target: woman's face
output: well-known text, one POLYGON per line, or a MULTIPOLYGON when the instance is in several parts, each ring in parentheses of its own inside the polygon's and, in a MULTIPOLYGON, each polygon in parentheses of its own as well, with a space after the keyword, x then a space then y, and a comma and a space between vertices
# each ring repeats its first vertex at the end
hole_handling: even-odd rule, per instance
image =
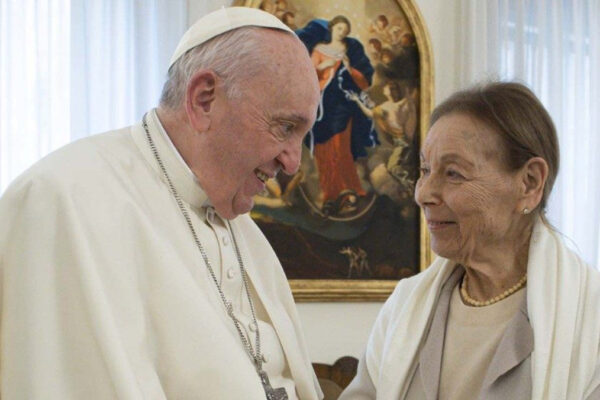
POLYGON ((512 241, 518 244, 520 233, 517 224, 519 217, 519 185, 517 172, 509 172, 503 164, 501 156, 502 144, 497 134, 483 123, 465 114, 453 113, 442 117, 432 126, 423 146, 421 156, 421 176, 417 182, 415 196, 416 201, 423 210, 431 236, 432 249, 438 254, 453 261, 468 264, 473 261, 485 259, 491 248, 501 248, 512 241))
POLYGON ((343 39, 347 36, 349 32, 349 28, 347 24, 343 22, 339 22, 332 26, 331 31, 332 39, 338 41, 344 40, 343 39))

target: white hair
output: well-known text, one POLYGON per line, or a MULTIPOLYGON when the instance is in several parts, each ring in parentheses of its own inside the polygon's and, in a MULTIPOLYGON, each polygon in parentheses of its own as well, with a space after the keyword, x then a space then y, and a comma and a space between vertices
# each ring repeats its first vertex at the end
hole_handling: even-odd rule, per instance
POLYGON ((163 87, 160 102, 161 106, 174 110, 180 107, 184 99, 187 86, 194 73, 200 69, 204 68, 213 70, 224 82, 228 98, 235 98, 240 96, 239 83, 245 78, 256 74, 265 68, 264 54, 259 50, 264 39, 260 34, 260 30, 265 28, 249 27, 242 27, 219 35, 206 42, 191 49, 179 58, 169 69, 167 79, 163 87))

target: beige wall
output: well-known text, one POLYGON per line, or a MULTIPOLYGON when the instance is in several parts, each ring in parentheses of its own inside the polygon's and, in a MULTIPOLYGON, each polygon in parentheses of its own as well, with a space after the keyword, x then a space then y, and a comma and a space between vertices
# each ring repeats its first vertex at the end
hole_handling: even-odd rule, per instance
MULTIPOLYGON (((344 354, 359 357, 363 350, 371 328, 382 303, 299 303, 298 308, 303 323, 312 361, 331 363, 344 354)), ((435 84, 434 82, 435 104, 457 90, 459 76, 457 66, 457 32, 460 0, 415 0, 429 30, 433 51, 435 84)), ((189 22, 193 23, 198 17, 210 11, 231 3, 229 0, 188 0, 189 22)))

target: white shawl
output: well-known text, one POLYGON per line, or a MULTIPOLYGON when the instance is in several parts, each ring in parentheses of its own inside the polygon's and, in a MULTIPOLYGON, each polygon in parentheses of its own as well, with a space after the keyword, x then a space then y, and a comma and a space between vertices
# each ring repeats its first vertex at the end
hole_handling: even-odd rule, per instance
MULTIPOLYGON (((585 399, 600 383, 600 314, 597 310, 600 305, 600 273, 586 265, 581 259, 566 247, 557 233, 548 228, 539 220, 534 227, 529 250, 527 303, 530 320, 534 334, 534 350, 532 354, 532 399, 585 399)), ((438 257, 429 268, 415 277, 401 281, 380 312, 367 345, 366 365, 374 385, 377 389, 377 399, 399 399, 405 395, 418 359, 418 353, 432 318, 440 291, 456 265, 452 261, 438 257)))

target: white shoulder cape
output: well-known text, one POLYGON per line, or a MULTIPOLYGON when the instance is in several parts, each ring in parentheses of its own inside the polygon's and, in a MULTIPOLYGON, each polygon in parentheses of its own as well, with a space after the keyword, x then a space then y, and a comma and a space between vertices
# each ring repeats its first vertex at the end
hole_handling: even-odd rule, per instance
MULTIPOLYGON (((232 399, 264 399, 265 394, 249 356, 239 349, 239 339, 223 327, 231 323, 222 310, 216 310, 208 296, 215 296, 213 287, 207 279, 196 279, 205 268, 187 227, 144 142, 144 130, 137 126, 90 137, 74 143, 46 157, 15 181, 0 200, 0 296, 1 302, 0 383, 1 397, 5 399, 232 399)), ((250 279, 277 333, 300 398, 314 400, 322 397, 310 363, 290 289, 279 262, 265 238, 247 214, 231 221, 250 279)))

